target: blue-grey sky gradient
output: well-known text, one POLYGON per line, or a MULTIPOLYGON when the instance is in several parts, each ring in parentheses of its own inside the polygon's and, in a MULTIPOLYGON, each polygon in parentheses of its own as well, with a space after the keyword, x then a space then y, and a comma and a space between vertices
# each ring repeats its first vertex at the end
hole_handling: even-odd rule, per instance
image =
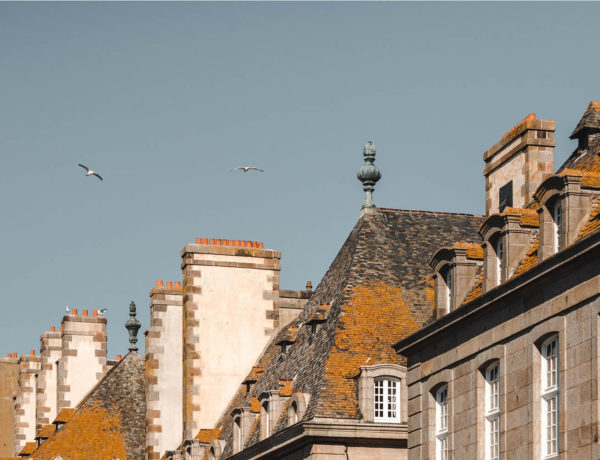
POLYGON ((256 240, 282 252, 281 288, 302 289, 308 279, 317 284, 360 214, 363 193, 356 177, 366 140, 374 140, 382 176, 373 198, 380 207, 484 213, 483 152, 529 112, 557 121, 557 167, 575 147, 568 137, 590 100, 600 99, 597 20, 600 15, 599 3, 0 3, 0 270, 2 324, 0 354, 39 349, 39 333, 60 322, 66 304, 80 309, 109 308, 109 355, 127 352, 127 334, 124 327, 130 300, 136 300, 143 332, 149 325, 148 293, 157 279, 180 280, 180 249, 198 236, 256 240), (266 173, 233 173, 229 170, 245 163, 262 167, 266 173), (84 176, 80 161, 100 172, 105 180, 84 176))

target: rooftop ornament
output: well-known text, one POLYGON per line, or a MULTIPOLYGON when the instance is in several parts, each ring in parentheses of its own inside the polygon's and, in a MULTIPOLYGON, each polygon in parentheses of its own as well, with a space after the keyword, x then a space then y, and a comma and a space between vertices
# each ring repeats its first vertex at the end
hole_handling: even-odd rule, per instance
POLYGON ((381 172, 374 164, 376 152, 375 147, 372 141, 369 141, 365 146, 363 150, 364 160, 364 165, 360 167, 357 174, 357 178, 362 182, 365 193, 365 199, 362 208, 364 210, 375 210, 375 205, 372 199, 372 194, 374 190, 376 182, 381 178, 381 172))
POLYGON ((136 304, 132 301, 129 308, 129 314, 130 318, 126 321, 125 327, 129 332, 129 340, 130 344, 129 351, 138 351, 137 342, 137 333, 141 326, 140 322, 136 318, 136 304))

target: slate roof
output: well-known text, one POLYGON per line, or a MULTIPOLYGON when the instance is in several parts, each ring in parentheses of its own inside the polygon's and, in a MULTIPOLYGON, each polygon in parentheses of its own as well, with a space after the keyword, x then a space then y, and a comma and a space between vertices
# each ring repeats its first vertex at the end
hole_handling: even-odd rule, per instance
POLYGON ((83 400, 66 423, 37 449, 32 457, 36 459, 46 459, 51 460, 60 455, 65 460, 111 460, 115 458, 134 460, 143 460, 146 442, 145 431, 145 371, 144 358, 135 352, 130 352, 102 378, 83 400))
MULTIPOLYGON (((589 142, 586 149, 582 150, 578 147, 558 170, 555 176, 563 176, 567 174, 582 175, 581 187, 591 189, 600 189, 600 102, 591 102, 570 138, 587 135, 589 142)), ((518 265, 512 278, 522 275, 538 263, 537 252, 539 248, 540 240, 539 235, 533 233, 530 247, 518 265)), ((587 220, 579 231, 577 239, 578 240, 600 229, 600 196, 593 200, 591 210, 587 220)), ((539 226, 539 217, 535 210, 539 205, 533 200, 524 207, 529 209, 521 209, 507 208, 504 212, 494 215, 503 215, 518 212, 521 217, 521 225, 533 227, 539 226)), ((482 295, 483 267, 477 275, 472 286, 463 303, 466 304, 482 295)))
MULTIPOLYGON (((379 208, 376 213, 362 215, 299 317, 291 326, 297 328, 295 340, 284 356, 277 344, 291 334, 285 327, 273 338, 255 366, 265 367, 248 394, 242 385, 217 424, 226 443, 225 456, 231 455, 232 427, 231 413, 235 408, 256 406, 257 398, 265 391, 281 389, 282 395, 297 392, 307 393, 311 397, 303 420, 323 417, 332 418, 360 419, 357 397, 357 379, 359 366, 386 363, 404 364, 391 346, 399 337, 405 337, 433 319, 434 295, 432 275, 428 262, 439 247, 448 246, 458 240, 468 243, 477 243, 481 241, 477 231, 483 220, 483 216, 416 211, 408 211, 379 208), (316 331, 307 323, 319 309, 327 310, 325 322, 315 324, 316 331)), ((258 423, 255 421, 248 445, 258 441, 258 423)), ((274 431, 284 429, 286 407, 276 425, 274 431)))

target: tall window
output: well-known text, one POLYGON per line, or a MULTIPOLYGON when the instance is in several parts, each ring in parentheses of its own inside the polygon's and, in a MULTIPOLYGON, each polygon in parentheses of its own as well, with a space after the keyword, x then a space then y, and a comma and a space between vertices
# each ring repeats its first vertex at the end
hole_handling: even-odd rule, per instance
POLYGON ((293 401, 288 410, 288 426, 290 426, 298 422, 298 410, 297 403, 293 401))
POLYGON ((485 432, 486 460, 498 460, 500 457, 500 447, 499 443, 500 437, 500 404, 499 391, 500 387, 499 370, 499 363, 497 362, 488 367, 485 372, 485 432))
POLYGON ((242 449, 243 440, 241 424, 241 418, 237 416, 234 420, 233 433, 233 439, 234 453, 240 452, 242 449))
POLYGON ((261 433, 263 439, 271 435, 271 423, 269 409, 269 402, 267 401, 262 404, 261 409, 261 433))
POLYGON ((445 289, 446 305, 446 312, 450 312, 452 305, 452 280, 451 271, 449 267, 448 267, 443 275, 446 287, 445 289))
POLYGON ((399 381, 388 377, 384 378, 375 379, 374 384, 374 422, 400 422, 399 391, 399 381))
POLYGON ((448 386, 445 385, 436 392, 436 460, 448 460, 448 386))
POLYGON ((542 450, 545 457, 550 457, 558 454, 559 450, 558 437, 559 396, 558 343, 558 336, 553 336, 542 344, 541 350, 542 354, 541 385, 542 412, 541 416, 542 420, 542 450))
POLYGON ((556 199, 552 209, 553 229, 553 243, 554 251, 557 252, 560 248, 560 240, 562 228, 562 209, 561 204, 559 199, 556 199))
POLYGON ((496 276, 497 286, 503 282, 502 269, 502 262, 504 255, 504 251, 502 239, 501 235, 498 235, 495 246, 496 258, 496 276))

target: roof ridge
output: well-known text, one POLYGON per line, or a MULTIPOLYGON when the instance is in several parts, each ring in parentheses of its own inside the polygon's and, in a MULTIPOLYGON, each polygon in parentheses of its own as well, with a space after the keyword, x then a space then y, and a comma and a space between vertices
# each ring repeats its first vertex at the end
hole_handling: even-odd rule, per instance
POLYGON ((485 215, 481 214, 462 213, 454 212, 435 211, 421 210, 412 210, 404 209, 386 208, 378 207, 377 210, 387 212, 410 213, 423 214, 446 215, 468 216, 481 217, 485 217, 485 215))

